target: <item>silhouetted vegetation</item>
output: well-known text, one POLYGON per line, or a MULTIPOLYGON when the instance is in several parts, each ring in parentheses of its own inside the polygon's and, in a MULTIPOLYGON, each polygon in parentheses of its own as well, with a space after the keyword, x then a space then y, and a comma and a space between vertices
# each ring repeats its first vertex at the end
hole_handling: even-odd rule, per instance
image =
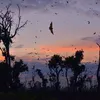
POLYGON ((56 76, 55 77, 55 84, 54 82, 55 86, 55 87, 57 90, 60 89, 60 80, 59 82, 60 73, 62 70, 62 66, 63 68, 62 63, 62 57, 59 56, 61 55, 56 55, 52 56, 50 61, 49 61, 48 65, 50 72, 50 78, 54 79, 52 77, 56 76))
MULTIPOLYGON (((76 51, 74 55, 68 56, 63 58, 61 55, 55 54, 53 55, 47 63, 47 68, 49 69, 49 73, 47 73, 47 75, 44 74, 41 69, 36 69, 36 66, 33 66, 32 71, 33 71, 32 74, 31 81, 27 81, 29 82, 25 85, 24 83, 21 83, 20 74, 24 72, 28 71, 29 66, 22 61, 24 60, 16 60, 14 56, 10 54, 10 46, 13 42, 13 39, 16 35, 20 29, 26 25, 27 21, 24 24, 20 25, 21 23, 20 7, 18 5, 18 12, 19 10, 18 19, 18 24, 17 24, 15 29, 14 34, 11 34, 12 26, 13 26, 12 13, 10 9, 10 5, 6 7, 6 12, 4 13, 1 12, 0 15, 0 41, 3 43, 4 47, 0 47, 1 53, 2 51, 2 56, 6 57, 5 58, 4 61, 0 62, 0 91, 1 93, 5 92, 9 94, 8 95, 12 96, 11 98, 19 99, 20 97, 20 93, 22 96, 23 94, 25 98, 22 99, 34 98, 34 100, 40 99, 47 100, 45 99, 54 100, 67 100, 63 97, 70 99, 78 99, 76 100, 85 99, 83 95, 87 96, 87 99, 92 98, 91 100, 94 98, 94 97, 89 94, 95 94, 95 96, 98 96, 98 94, 100 91, 100 78, 99 74, 100 68, 100 49, 99 52, 99 62, 97 72, 97 79, 98 85, 96 86, 97 85, 92 86, 92 78, 94 77, 89 77, 88 74, 85 73, 86 68, 85 64, 81 63, 84 58, 84 52, 85 51, 81 50, 76 51), (66 86, 67 87, 62 88, 61 83, 61 77, 65 78, 67 83, 66 86), (40 76, 39 77, 41 80, 41 82, 35 80, 36 76, 40 76), (70 75, 68 74, 70 69, 72 75, 70 75), (91 84, 87 85, 87 83, 88 82, 91 84), (65 75, 60 75, 63 73, 65 75), (16 95, 13 93, 16 92, 16 95), (90 87, 90 88, 87 87, 91 86, 90 87), (70 96, 73 95, 73 97, 70 96)), ((49 28, 52 34, 54 34, 53 31, 52 21, 49 28)), ((0 94, 0 98, 4 95, 0 94)))

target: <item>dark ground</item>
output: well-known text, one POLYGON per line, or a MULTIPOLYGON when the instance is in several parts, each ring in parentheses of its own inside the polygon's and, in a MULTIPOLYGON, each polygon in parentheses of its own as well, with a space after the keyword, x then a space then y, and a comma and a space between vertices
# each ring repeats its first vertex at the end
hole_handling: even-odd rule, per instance
POLYGON ((94 92, 83 92, 81 93, 82 92, 78 93, 80 92, 76 93, 77 92, 73 93, 65 92, 60 92, 48 91, 44 91, 46 92, 42 91, 34 92, 29 91, 27 92, 15 92, 11 93, 13 92, 5 93, 0 93, 0 100, 100 100, 100 93, 94 92))

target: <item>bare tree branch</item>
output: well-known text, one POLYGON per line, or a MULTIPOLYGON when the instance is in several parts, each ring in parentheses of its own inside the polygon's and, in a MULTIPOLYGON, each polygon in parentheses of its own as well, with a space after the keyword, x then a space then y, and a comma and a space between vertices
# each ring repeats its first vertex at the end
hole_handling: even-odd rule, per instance
POLYGON ((6 5, 6 11, 4 14, 1 10, 0 13, 0 39, 3 43, 5 47, 5 52, 2 51, 3 49, 0 48, 1 49, 2 53, 5 57, 6 63, 10 66, 11 66, 10 57, 10 53, 9 49, 10 45, 12 42, 12 38, 15 37, 15 36, 19 30, 20 29, 26 25, 27 24, 27 20, 24 24, 20 25, 21 23, 20 9, 19 5, 17 5, 18 9, 18 23, 17 23, 13 36, 11 33, 13 22, 13 18, 12 13, 10 9, 11 4, 10 3, 7 7, 6 5))
POLYGON ((9 37, 12 38, 16 35, 19 30, 20 29, 26 25, 28 21, 27 20, 24 24, 20 25, 21 21, 20 9, 19 5, 17 5, 19 13, 18 16, 18 25, 17 23, 16 28, 14 34, 9 37))

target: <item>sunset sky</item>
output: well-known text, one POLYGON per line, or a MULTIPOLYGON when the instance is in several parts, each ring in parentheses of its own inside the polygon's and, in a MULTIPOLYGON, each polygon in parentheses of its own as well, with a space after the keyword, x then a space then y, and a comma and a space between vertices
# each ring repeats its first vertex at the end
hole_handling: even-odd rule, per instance
MULTIPOLYGON (((100 0, 0 0, 1 4, 0 3, 0 8, 1 10, 5 8, 5 6, 9 4, 9 3, 13 3, 12 4, 11 8, 14 13, 15 11, 14 17, 15 23, 17 20, 17 13, 18 13, 16 4, 20 4, 22 20, 23 21, 29 20, 27 24, 24 28, 19 31, 19 35, 18 35, 13 39, 14 41, 11 48, 11 54, 16 55, 17 58, 22 58, 23 60, 30 61, 34 61, 39 62, 37 61, 43 62, 45 58, 49 58, 54 54, 60 54, 63 56, 67 56, 72 55, 74 54, 76 50, 80 50, 83 49, 84 51, 84 62, 92 62, 96 60, 98 60, 98 47, 96 44, 96 42, 100 43, 99 41, 100 35, 100 0), (49 26, 51 22, 53 22, 54 34, 54 35, 51 34, 49 30, 49 26), (94 35, 95 31, 97 33, 94 35)), ((0 61, 4 58, 0 57, 0 61)))

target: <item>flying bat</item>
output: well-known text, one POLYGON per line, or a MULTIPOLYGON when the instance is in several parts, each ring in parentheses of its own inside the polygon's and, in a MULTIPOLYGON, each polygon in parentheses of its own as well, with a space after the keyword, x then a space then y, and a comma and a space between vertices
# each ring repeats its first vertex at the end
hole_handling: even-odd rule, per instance
POLYGON ((51 21, 49 28, 50 32, 54 35, 53 28, 53 23, 51 21))
POLYGON ((37 38, 37 36, 34 37, 37 38))
POLYGON ((88 24, 90 24, 90 21, 88 21, 88 24))
POLYGON ((56 16, 58 13, 55 13, 56 16))
POLYGON ((95 35, 96 33, 97 32, 92 33, 95 35))
POLYGON ((65 2, 70 3, 68 1, 65 2))

